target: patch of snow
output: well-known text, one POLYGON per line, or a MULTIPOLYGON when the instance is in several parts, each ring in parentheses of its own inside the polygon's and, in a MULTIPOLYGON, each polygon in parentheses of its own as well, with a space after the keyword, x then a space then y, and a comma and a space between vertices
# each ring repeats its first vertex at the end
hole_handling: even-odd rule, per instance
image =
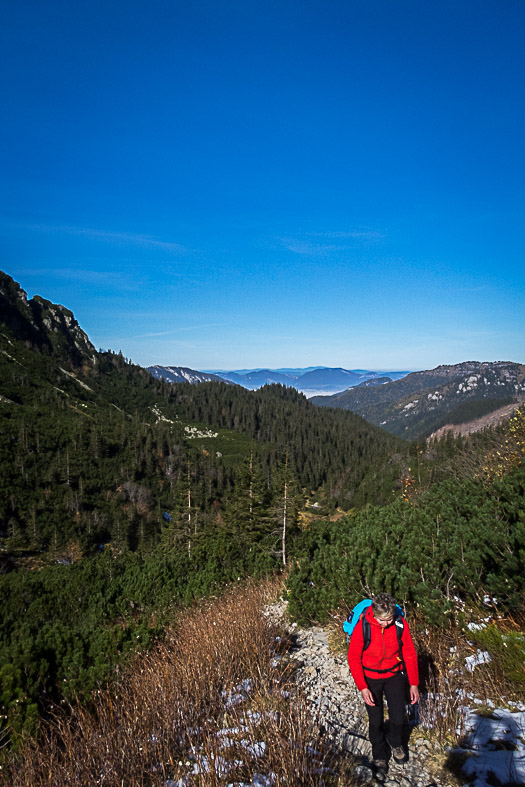
POLYGON ((407 411, 411 409, 417 405, 419 401, 419 399, 417 399, 407 404, 403 409, 403 411, 407 411))
POLYGON ((489 718, 469 711, 465 721, 465 729, 466 735, 460 751, 467 750, 472 754, 463 765, 463 770, 467 776, 476 778, 475 784, 479 787, 495 784, 494 778, 501 784, 525 784, 525 711, 514 712, 498 707, 489 718))
POLYGON ((248 710, 245 715, 243 721, 246 723, 250 723, 255 726, 259 725, 262 720, 262 716, 261 712, 248 710))
POLYGON ((225 702, 226 707, 231 707, 245 701, 253 686, 253 682, 249 679, 245 679, 242 683, 229 691, 223 691, 221 694, 225 702))
POLYGON ((248 783, 244 782, 232 783, 234 782, 228 784, 228 787, 272 787, 276 782, 276 775, 272 773, 270 775, 256 774, 252 775, 252 781, 248 783))
POLYGON ((242 694, 236 694, 232 693, 228 694, 223 693, 223 697, 225 698, 225 703, 226 707, 232 707, 245 701, 246 696, 242 694))
POLYGON ((507 703, 509 707, 513 707, 520 711, 525 711, 525 705, 523 702, 517 701, 508 700, 507 703))
POLYGON ((478 649, 477 653, 467 657, 465 660, 465 667, 469 672, 473 672, 474 668, 480 664, 489 663, 491 660, 490 654, 486 651, 482 651, 478 649))
POLYGON ((253 743, 247 740, 241 740, 239 743, 241 747, 247 751, 252 757, 259 758, 264 756, 267 747, 266 743, 262 741, 253 743))
POLYGON ((161 412, 157 404, 155 406, 151 408, 151 410, 156 417, 156 423, 162 422, 174 424, 175 422, 172 420, 165 417, 161 412))
POLYGON ((9 359, 20 366, 24 367, 23 366, 19 361, 4 350, 0 351, 9 359))
POLYGON ((487 627, 484 623, 480 624, 474 623, 475 622, 471 622, 467 624, 467 628, 472 631, 478 631, 483 629, 487 627))
POLYGON ((71 373, 65 370, 61 367, 59 367, 60 371, 62 372, 69 377, 74 380, 82 387, 87 390, 91 392, 93 392, 93 388, 92 390, 88 385, 83 382, 79 380, 71 373))
POLYGON ((195 439, 214 438, 218 437, 218 433, 209 430, 200 431, 195 427, 185 426, 184 428, 185 434, 186 439, 195 439))

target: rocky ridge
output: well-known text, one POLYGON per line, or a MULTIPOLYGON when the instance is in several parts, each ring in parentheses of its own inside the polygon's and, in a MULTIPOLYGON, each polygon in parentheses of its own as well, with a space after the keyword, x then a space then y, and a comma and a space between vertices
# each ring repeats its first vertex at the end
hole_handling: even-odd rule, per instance
POLYGON ((525 365, 513 362, 498 361, 494 362, 468 362, 412 373, 401 379, 379 385, 358 386, 332 396, 313 397, 311 401, 317 405, 351 410, 368 421, 406 439, 419 439, 427 437, 442 427, 472 421, 512 403, 522 403, 525 398, 525 365))
MULTIPOLYGON (((27 294, 18 283, 2 271, 0 271, 0 312, 2 325, 12 332, 13 337, 24 342, 28 348, 50 355, 55 355, 74 367, 79 366, 86 362, 92 364, 96 363, 96 350, 70 310, 59 304, 55 304, 39 296, 28 299, 27 294)), ((4 339, 9 342, 9 337, 4 335, 4 339)))
MULTIPOLYGON (((298 628, 296 624, 288 624, 286 618, 286 602, 282 601, 268 609, 268 615, 286 627, 292 638, 293 644, 290 656, 296 667, 296 678, 316 719, 323 727, 332 747, 340 754, 353 756, 357 762, 355 774, 363 784, 375 783, 375 777, 372 767, 371 748, 368 738, 368 723, 366 711, 360 694, 351 678, 344 653, 333 653, 329 647, 327 631, 319 627, 304 629, 298 628)), ((438 745, 434 746, 427 740, 420 738, 409 742, 409 761, 404 764, 397 764, 391 759, 386 779, 382 783, 386 787, 452 787, 454 782, 440 781, 428 772, 425 765, 431 755, 440 750, 438 745)))

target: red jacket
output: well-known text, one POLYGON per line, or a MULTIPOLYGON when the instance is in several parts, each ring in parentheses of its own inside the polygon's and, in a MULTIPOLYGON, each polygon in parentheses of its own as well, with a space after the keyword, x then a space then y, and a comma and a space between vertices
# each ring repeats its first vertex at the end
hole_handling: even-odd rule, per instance
MULTIPOLYGON (((368 687, 364 676, 370 678, 388 678, 399 672, 399 648, 396 627, 394 622, 384 628, 375 620, 371 606, 366 609, 364 614, 371 627, 371 641, 367 649, 363 653, 363 632, 361 619, 357 622, 351 637, 348 652, 348 663, 357 687, 360 691, 368 687), (372 672, 370 668, 378 670, 393 670, 385 672, 372 672)), ((417 686, 419 682, 416 651, 410 633, 408 624, 405 619, 402 640, 402 653, 410 686, 417 686)))

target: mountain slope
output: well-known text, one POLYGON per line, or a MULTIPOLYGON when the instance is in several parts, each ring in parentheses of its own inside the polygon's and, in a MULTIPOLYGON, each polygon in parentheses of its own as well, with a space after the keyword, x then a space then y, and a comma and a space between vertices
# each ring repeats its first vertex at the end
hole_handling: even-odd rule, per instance
POLYGON ((225 380, 214 374, 194 370, 187 367, 154 365, 146 368, 156 379, 163 379, 170 383, 179 383, 188 382, 194 384, 213 381, 230 383, 230 380, 225 380))
POLYGON ((513 401, 522 401, 525 397, 525 366, 511 362, 466 362, 450 366, 440 366, 432 370, 412 373, 402 379, 378 386, 360 386, 330 397, 315 397, 310 401, 320 406, 347 409, 359 414, 372 423, 381 426, 391 433, 411 439, 427 436, 448 423, 468 422, 513 401))
POLYGON ((4 274, 2 278, 2 313, 7 319, 0 326, 0 536, 9 549, 51 549, 76 540, 85 551, 109 540, 129 549, 159 540, 163 525, 163 512, 181 512, 190 485, 192 504, 202 521, 221 521, 233 497, 242 493, 242 463, 252 455, 263 469, 267 497, 277 494, 281 465, 285 458, 299 488, 318 493, 332 506, 348 507, 387 499, 399 475, 399 465, 389 459, 392 453, 403 454, 405 446, 351 413, 326 413, 312 406, 296 390, 271 385, 254 392, 222 382, 183 383, 173 386, 125 360, 120 354, 96 352, 68 309, 34 298, 30 303, 21 288, 4 274))
POLYGON ((435 440, 442 439, 449 431, 456 437, 470 435, 485 429, 496 427, 509 420, 520 406, 520 403, 511 403, 490 411, 486 414, 465 423, 448 423, 441 427, 430 435, 430 439, 435 440))

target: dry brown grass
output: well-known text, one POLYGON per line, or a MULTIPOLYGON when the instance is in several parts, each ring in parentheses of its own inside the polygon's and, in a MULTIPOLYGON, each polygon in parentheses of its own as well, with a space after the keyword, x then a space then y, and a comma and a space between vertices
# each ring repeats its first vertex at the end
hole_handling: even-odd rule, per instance
POLYGON ((274 774, 275 785, 315 785, 321 782, 321 772, 327 773, 328 756, 301 699, 296 696, 285 667, 275 663, 281 631, 261 614, 262 607, 280 591, 276 583, 249 585, 206 603, 181 616, 171 635, 148 654, 139 657, 115 687, 95 694, 91 708, 76 706, 59 712, 44 725, 39 743, 29 742, 14 756, 4 763, 0 783, 12 787, 55 787, 87 785, 109 787, 161 787, 169 779, 190 785, 216 785, 250 783, 254 774, 274 774))
MULTIPOLYGON (((465 660, 477 653, 476 634, 466 633, 458 627, 451 627, 447 630, 433 630, 415 625, 413 634, 419 657, 422 695, 418 716, 419 726, 427 735, 443 744, 455 745, 462 738, 464 714, 460 711, 466 706, 477 707, 481 710, 506 705, 509 700, 519 699, 523 686, 511 679, 504 669, 497 650, 492 650, 490 663, 477 665, 471 672, 466 669, 465 660)), ((504 632, 519 629, 520 625, 515 621, 507 620, 497 621, 497 628, 504 632)))

